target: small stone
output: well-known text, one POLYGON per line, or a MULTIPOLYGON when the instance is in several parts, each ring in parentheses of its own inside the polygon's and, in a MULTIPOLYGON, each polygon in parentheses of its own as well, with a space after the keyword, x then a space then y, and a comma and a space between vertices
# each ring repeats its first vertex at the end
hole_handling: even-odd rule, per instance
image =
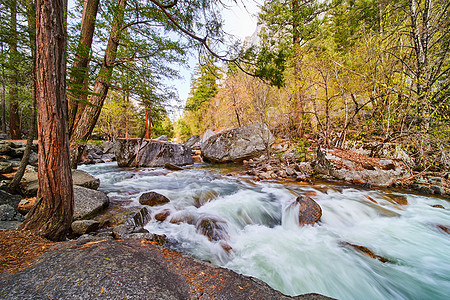
POLYGON ((99 221, 91 220, 79 220, 75 221, 71 224, 72 232, 77 235, 81 235, 89 233, 95 231, 100 227, 100 223, 99 221))
POLYGON ((432 205, 432 207, 437 208, 444 209, 446 208, 442 205, 436 204, 438 205, 432 205))
POLYGON ((166 209, 167 210, 163 210, 163 211, 156 214, 155 214, 154 218, 158 221, 160 222, 164 222, 170 214, 170 210, 166 209))
POLYGON ((441 186, 435 185, 430 186, 431 190, 433 190, 434 194, 439 195, 444 195, 446 193, 445 189, 441 186))
POLYGON ((139 199, 139 203, 143 205, 147 205, 152 206, 162 205, 167 203, 171 201, 170 200, 164 196, 158 193, 154 192, 147 192, 143 194, 142 194, 139 199))
POLYGON ((443 179, 440 177, 430 177, 428 180, 429 183, 433 185, 436 185, 441 186, 443 183, 443 179))
POLYGON ((169 170, 176 171, 184 170, 183 168, 176 165, 170 163, 166 163, 164 166, 164 168, 169 170))
POLYGON ((447 227, 442 225, 437 225, 438 228, 448 234, 450 234, 450 228, 447 227))
POLYGON ((286 170, 286 174, 291 177, 297 174, 295 172, 292 168, 287 168, 286 170))
POLYGON ((412 187, 414 190, 421 194, 429 195, 433 194, 433 190, 429 187, 424 185, 418 184, 413 184, 412 187))
POLYGON ((406 197, 402 195, 392 194, 386 194, 384 198, 388 201, 395 204, 403 205, 407 205, 408 203, 407 199, 406 197))

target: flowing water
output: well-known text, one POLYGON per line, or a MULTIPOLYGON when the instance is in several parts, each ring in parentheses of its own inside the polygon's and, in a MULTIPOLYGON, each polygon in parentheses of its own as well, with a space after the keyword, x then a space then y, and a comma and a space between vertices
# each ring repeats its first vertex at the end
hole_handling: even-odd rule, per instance
POLYGON ((261 279, 274 288, 286 294, 295 295, 314 292, 341 299, 450 299, 450 235, 439 229, 437 225, 450 226, 450 203, 442 199, 406 194, 408 205, 399 205, 388 201, 387 192, 375 190, 362 190, 336 184, 306 185, 287 183, 253 182, 247 178, 224 176, 229 171, 204 166, 173 172, 162 169, 120 169, 113 163, 87 166, 81 167, 101 180, 100 189, 108 193, 109 197, 115 201, 127 200, 129 206, 139 206, 138 198, 143 192, 154 191, 164 195, 170 199, 170 203, 152 209, 153 215, 165 210, 170 210, 171 214, 168 219, 187 221, 177 224, 152 220, 146 227, 152 233, 165 234, 177 250, 235 271, 261 279), (309 194, 321 206, 323 213, 320 223, 313 226, 298 227, 298 207, 294 203, 296 195, 309 194), (196 230, 195 221, 207 216, 219 224, 226 242, 210 240, 196 230), (347 243, 364 246, 388 260, 384 263, 361 253, 347 243), (446 209, 431 207, 437 204, 443 205, 446 209))

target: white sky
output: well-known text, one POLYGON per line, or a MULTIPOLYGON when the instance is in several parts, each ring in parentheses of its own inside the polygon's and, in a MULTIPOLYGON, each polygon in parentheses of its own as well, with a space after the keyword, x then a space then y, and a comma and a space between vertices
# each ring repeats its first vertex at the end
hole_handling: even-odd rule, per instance
MULTIPOLYGON (((253 35, 257 26, 257 15, 259 11, 258 4, 263 2, 263 0, 237 0, 237 5, 231 0, 225 0, 224 2, 228 4, 229 9, 226 9, 222 12, 224 21, 224 30, 229 34, 231 34, 239 38, 243 41, 246 37, 253 35)), ((176 87, 183 106, 187 99, 190 91, 191 75, 198 60, 197 56, 190 59, 190 69, 180 68, 180 73, 183 78, 175 81, 171 84, 176 87)), ((177 119, 181 116, 182 110, 173 112, 172 118, 177 119)))

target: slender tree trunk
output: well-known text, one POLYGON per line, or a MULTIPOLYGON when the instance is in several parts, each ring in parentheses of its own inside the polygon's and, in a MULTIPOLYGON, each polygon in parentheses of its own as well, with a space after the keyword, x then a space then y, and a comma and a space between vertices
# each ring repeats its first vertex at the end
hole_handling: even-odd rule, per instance
POLYGON ((294 63, 294 109, 298 109, 298 113, 293 117, 299 117, 299 123, 298 132, 299 136, 303 136, 305 123, 304 120, 305 115, 304 112, 304 105, 301 93, 301 85, 300 83, 302 58, 300 46, 301 38, 299 31, 300 24, 299 17, 299 13, 300 5, 299 0, 292 0, 292 12, 293 18, 292 31, 293 35, 294 63))
POLYGON ((121 34, 121 28, 123 24, 124 12, 126 4, 126 0, 119 0, 113 22, 110 35, 99 75, 95 82, 93 92, 90 98, 90 105, 85 108, 82 114, 78 125, 71 137, 71 164, 72 168, 77 168, 78 162, 85 147, 85 145, 91 134, 94 128, 99 116, 110 85, 119 43, 121 34))
POLYGON ((17 52, 17 40, 18 36, 17 31, 17 0, 10 0, 10 11, 11 15, 10 24, 10 39, 9 44, 10 50, 9 63, 12 69, 12 73, 9 80, 10 82, 10 139, 21 139, 20 120, 18 109, 18 99, 17 72, 16 68, 17 52))
POLYGON ((146 139, 149 139, 150 138, 149 129, 149 125, 148 108, 146 103, 145 105, 145 125, 146 135, 146 139))
MULTIPOLYGON (((18 191, 19 185, 21 180, 23 176, 30 157, 36 128, 36 108, 37 104, 36 97, 36 77, 33 75, 32 82, 33 80, 32 103, 31 110, 30 123, 26 146, 23 156, 17 171, 8 187, 9 190, 14 193, 18 191)), ((36 37, 35 32, 36 28, 35 9, 35 5, 34 1, 30 0, 25 1, 29 35, 30 47, 33 61, 32 66, 32 74, 35 74, 36 70, 36 37)))
POLYGON ((85 107, 88 96, 88 63, 89 65, 91 47, 95 28, 95 22, 99 4, 99 0, 84 0, 81 27, 80 38, 77 49, 74 62, 71 70, 68 93, 69 113, 69 135, 72 135, 73 132, 85 107))
POLYGON ((2 114, 2 132, 6 133, 6 93, 5 89, 6 89, 4 81, 2 83, 2 100, 1 104, 2 114))
POLYGON ((19 227, 23 230, 31 230, 46 238, 57 241, 64 240, 71 225, 73 214, 73 192, 72 177, 69 162, 69 153, 66 88, 65 77, 65 40, 64 17, 64 0, 37 0, 36 7, 36 19, 37 23, 36 36, 37 41, 36 78, 36 93, 38 104, 38 127, 39 161, 38 175, 39 183, 37 202, 27 215, 25 222, 19 227))

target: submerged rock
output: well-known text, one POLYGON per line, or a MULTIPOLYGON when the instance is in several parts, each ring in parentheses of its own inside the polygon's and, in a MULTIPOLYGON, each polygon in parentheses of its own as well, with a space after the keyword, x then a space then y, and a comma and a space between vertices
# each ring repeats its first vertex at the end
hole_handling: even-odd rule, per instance
POLYGON ((317 204, 314 200, 307 196, 300 196, 296 199, 296 203, 300 204, 299 211, 299 224, 300 226, 309 225, 313 224, 320 220, 320 219, 322 215, 322 210, 319 204, 317 204))
POLYGON ((178 165, 184 165, 193 164, 193 160, 191 155, 192 151, 191 148, 181 145, 158 141, 143 139, 116 139, 114 146, 114 151, 119 167, 161 167, 168 163, 178 165))
POLYGON ((230 130, 210 137, 201 144, 201 150, 204 157, 211 162, 217 162, 221 163, 226 162, 240 162, 261 155, 274 142, 274 138, 268 127, 265 124, 257 123, 230 130))
POLYGON ((388 259, 381 256, 377 255, 371 250, 368 248, 364 246, 357 245, 346 242, 344 244, 352 247, 357 250, 357 251, 374 259, 376 259, 384 263, 389 262, 389 260, 388 259))
POLYGON ((162 205, 167 203, 171 201, 166 197, 165 196, 155 192, 147 192, 143 194, 142 194, 139 199, 139 203, 143 205, 153 206, 162 205))
POLYGON ((177 171, 184 170, 183 168, 176 165, 170 163, 166 163, 164 166, 164 168, 168 170, 177 171))
POLYGON ((406 164, 401 161, 397 160, 384 159, 368 157, 348 150, 330 149, 321 149, 319 148, 317 152, 317 159, 315 165, 315 170, 319 173, 333 176, 333 177, 351 182, 362 182, 376 186, 389 186, 393 184, 395 180, 402 179, 410 175, 406 164))
POLYGON ((390 202, 394 204, 405 205, 409 204, 408 203, 406 196, 402 195, 392 194, 386 194, 384 198, 385 199, 390 202))
POLYGON ((197 232, 207 237, 211 241, 229 240, 229 236, 227 232, 227 225, 225 221, 211 217, 202 217, 197 221, 196 228, 197 232))
POLYGON ((162 222, 164 222, 170 215, 170 211, 169 209, 165 209, 160 212, 156 213, 154 217, 157 221, 162 222))

